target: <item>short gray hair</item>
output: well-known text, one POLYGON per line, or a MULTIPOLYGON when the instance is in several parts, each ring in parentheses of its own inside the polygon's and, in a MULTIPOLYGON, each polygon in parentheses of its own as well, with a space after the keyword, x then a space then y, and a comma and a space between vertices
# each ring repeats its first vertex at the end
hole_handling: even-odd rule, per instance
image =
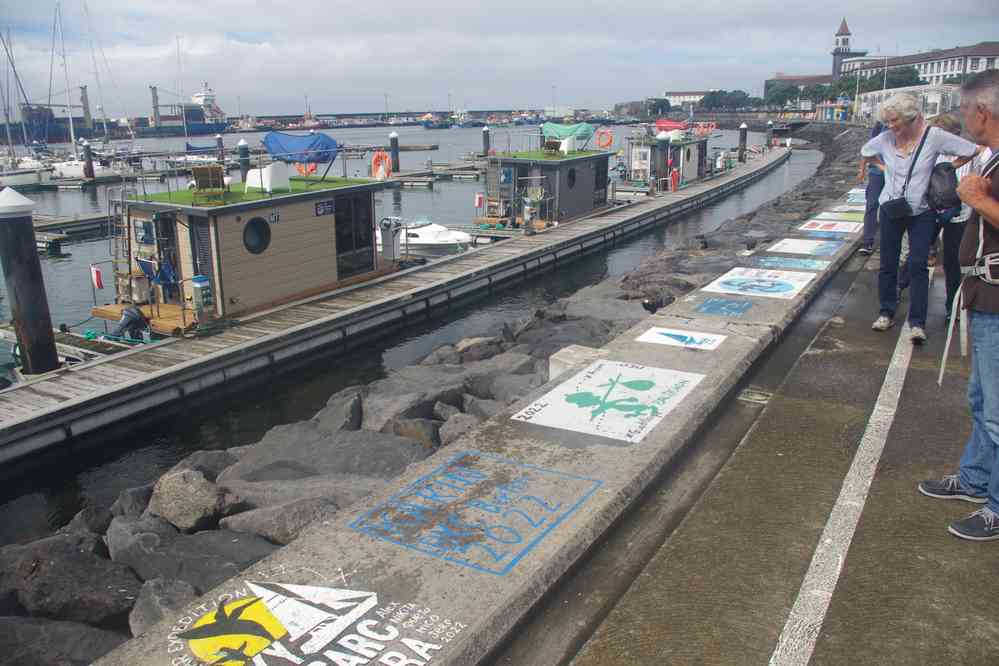
POLYGON ((912 122, 921 115, 921 110, 919 102, 916 96, 910 93, 895 93, 883 103, 880 113, 882 121, 887 121, 886 116, 890 113, 897 115, 906 122, 912 122))
POLYGON ((999 118, 999 70, 989 70, 977 74, 964 83, 961 89, 962 99, 968 104, 981 104, 991 113, 994 118, 999 118))

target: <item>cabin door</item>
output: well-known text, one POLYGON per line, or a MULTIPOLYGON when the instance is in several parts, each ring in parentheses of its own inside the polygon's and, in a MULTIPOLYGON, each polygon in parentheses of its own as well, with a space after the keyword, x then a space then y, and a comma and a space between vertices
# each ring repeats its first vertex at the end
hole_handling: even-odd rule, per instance
POLYGON ((337 262, 337 279, 341 280, 345 278, 373 271, 375 266, 375 246, 373 226, 372 196, 369 192, 356 195, 337 197, 335 203, 335 238, 337 262))
POLYGON ((214 276, 211 247, 211 234, 209 221, 207 217, 189 216, 189 228, 191 240, 192 256, 195 275, 208 276, 213 284, 214 276))

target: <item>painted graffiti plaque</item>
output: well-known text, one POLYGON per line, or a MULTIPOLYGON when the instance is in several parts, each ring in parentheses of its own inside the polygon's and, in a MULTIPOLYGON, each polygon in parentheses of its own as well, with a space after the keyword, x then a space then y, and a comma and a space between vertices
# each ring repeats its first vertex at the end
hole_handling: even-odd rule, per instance
POLYGON ((595 362, 510 418, 515 420, 635 443, 640 441, 673 409, 679 404, 702 379, 704 375, 665 369, 624 362, 600 360, 595 362))
POLYGON ((636 341, 670 346, 677 346, 690 349, 705 350, 712 350, 717 349, 727 336, 718 334, 659 327, 652 327, 634 340, 636 341))
POLYGON ((815 219, 822 220, 841 220, 857 222, 863 222, 864 217, 864 213, 860 212, 831 212, 827 211, 819 213, 815 217, 815 219))
POLYGON ((844 205, 838 205, 833 207, 831 211, 838 212, 859 212, 863 213, 866 209, 866 205, 854 204, 848 204, 844 205))
POLYGON ((701 289, 707 292, 748 295, 789 300, 794 298, 814 278, 815 274, 789 271, 736 267, 701 289))
POLYGON ((834 220, 825 220, 813 219, 806 222, 797 228, 802 231, 827 231, 847 234, 860 233, 863 228, 863 222, 853 222, 834 220))
POLYGON ((782 257, 758 256, 757 263, 761 268, 783 270, 823 270, 829 266, 831 262, 826 260, 821 260, 792 257, 782 257))
POLYGON ((369 511, 350 525, 353 530, 466 567, 487 573, 505 575, 555 528, 585 502, 602 483, 598 480, 534 466, 476 451, 466 451, 456 455, 429 474, 413 482, 383 504, 369 511))
POLYGON ((802 254, 822 256, 829 256, 834 254, 843 246, 843 242, 839 241, 829 240, 825 241, 793 238, 786 238, 779 241, 769 248, 770 252, 793 254, 802 254))
POLYGON ((724 317, 741 317, 753 306, 752 302, 747 300, 731 299, 719 297, 708 297, 696 309, 699 313, 724 317))
POLYGON ((822 231, 808 231, 803 233, 808 236, 814 238, 833 239, 842 239, 844 234, 840 232, 822 231))

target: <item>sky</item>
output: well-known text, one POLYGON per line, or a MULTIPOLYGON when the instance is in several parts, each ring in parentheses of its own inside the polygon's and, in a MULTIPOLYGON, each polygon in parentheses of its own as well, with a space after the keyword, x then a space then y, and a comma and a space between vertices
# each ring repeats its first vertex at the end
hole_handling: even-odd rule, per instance
MULTIPOLYGON (((776 73, 829 74, 833 36, 844 16, 848 21, 854 47, 892 55, 999 40, 995 0, 879 2, 875 0, 841 0, 835 3, 798 3, 740 0, 669 3, 653 0, 557 2, 438 0, 434 2, 271 0, 63 0, 61 8, 70 86, 88 85, 92 108, 102 103, 109 117, 150 115, 149 85, 159 85, 162 104, 191 96, 207 80, 227 114, 296 114, 306 111, 306 95, 313 114, 377 111, 401 111, 455 109, 518 109, 553 105, 604 110, 619 102, 659 95, 666 90, 741 89, 760 96, 764 80, 776 73)), ((47 0, 0 0, 0 29, 10 30, 18 73, 31 102, 48 100, 55 2, 47 0)), ((54 97, 65 100, 66 78, 58 56, 51 87, 54 97)))

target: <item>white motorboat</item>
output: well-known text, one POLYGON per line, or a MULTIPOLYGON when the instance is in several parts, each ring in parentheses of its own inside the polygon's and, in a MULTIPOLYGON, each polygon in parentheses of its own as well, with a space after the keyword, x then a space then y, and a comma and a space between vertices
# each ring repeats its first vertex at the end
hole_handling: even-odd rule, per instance
MULTIPOLYGON (((460 253, 466 251, 472 244, 472 238, 470 234, 464 232, 452 230, 443 225, 434 223, 428 219, 419 219, 411 222, 402 222, 400 249, 403 255, 409 255, 429 257, 437 257, 460 253)), ((376 234, 379 251, 381 250, 381 234, 376 234)))
MULTIPOLYGON (((85 161, 77 159, 65 160, 67 161, 54 162, 52 165, 56 177, 66 179, 81 179, 85 177, 84 173, 85 161)), ((94 160, 93 165, 95 178, 110 176, 121 176, 121 171, 111 166, 105 166, 94 160)))
POLYGON ((0 190, 4 187, 10 187, 23 190, 41 188, 48 184, 51 180, 51 169, 43 168, 30 168, 4 169, 0 168, 0 190))

